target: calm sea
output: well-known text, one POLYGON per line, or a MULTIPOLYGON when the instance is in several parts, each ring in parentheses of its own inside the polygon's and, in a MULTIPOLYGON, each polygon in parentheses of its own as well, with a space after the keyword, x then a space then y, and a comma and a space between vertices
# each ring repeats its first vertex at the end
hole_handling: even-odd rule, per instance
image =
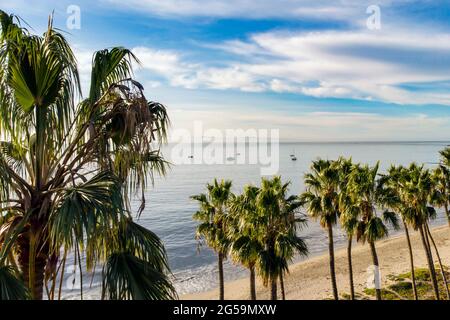
MULTIPOLYGON (((261 178, 259 166, 230 164, 218 165, 174 165, 164 178, 155 178, 154 186, 147 191, 147 204, 145 212, 140 217, 139 223, 152 230, 163 240, 167 250, 176 288, 180 294, 204 291, 217 286, 217 276, 216 257, 213 252, 206 247, 199 248, 194 237, 196 224, 192 219, 192 215, 197 209, 197 204, 189 197, 204 191, 206 183, 215 178, 231 179, 233 183, 233 192, 240 192, 245 184, 251 183, 258 184, 261 178)), ((369 143, 281 143, 279 149, 279 173, 283 180, 291 182, 290 194, 298 194, 304 190, 302 179, 312 160, 318 158, 335 159, 341 155, 352 158, 355 162, 374 164, 379 160, 382 172, 391 164, 401 164, 406 165, 414 161, 432 167, 438 162, 438 151, 444 148, 449 142, 371 142, 369 143), (291 161, 290 154, 295 154, 298 161, 291 161)), ((315 221, 310 221, 307 228, 302 231, 301 236, 305 237, 309 246, 310 256, 318 255, 327 251, 326 234, 315 221)), ((225 279, 230 280, 245 277, 247 272, 227 261, 225 265, 225 279)), ((92 297, 97 297, 95 286, 100 280, 100 269, 94 277, 94 288, 86 289, 92 297)), ((338 231, 335 239, 337 246, 345 245, 345 237, 338 231)), ((65 298, 75 298, 78 291, 65 289, 65 298)), ((446 219, 441 212, 433 224, 437 225, 446 223, 446 219)), ((170 156, 170 147, 165 147, 164 152, 170 156)))

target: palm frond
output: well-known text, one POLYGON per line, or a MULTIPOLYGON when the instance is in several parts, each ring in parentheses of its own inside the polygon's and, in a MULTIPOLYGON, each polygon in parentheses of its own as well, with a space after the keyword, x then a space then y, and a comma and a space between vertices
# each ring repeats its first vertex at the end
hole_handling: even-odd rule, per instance
POLYGON ((397 214, 391 211, 384 211, 383 214, 383 220, 393 226, 394 230, 398 230, 400 229, 399 220, 397 214))
POLYGON ((127 252, 113 253, 108 259, 103 269, 102 297, 107 299, 116 300, 171 300, 177 297, 175 290, 166 275, 147 262, 127 252))
POLYGON ((384 223, 383 222, 379 217, 373 217, 373 218, 369 220, 366 227, 365 232, 366 239, 370 242, 374 242, 383 238, 387 236, 388 234, 388 230, 384 223))
POLYGON ((168 259, 163 242, 159 238, 156 234, 131 220, 132 219, 127 219, 122 225, 119 231, 118 238, 119 236, 120 250, 129 252, 152 266, 152 268, 164 273, 169 271, 168 259))
POLYGON ((121 215, 124 210, 124 206, 121 191, 121 182, 114 174, 108 171, 104 171, 97 174, 89 180, 79 185, 63 190, 58 197, 58 203, 51 215, 50 220, 51 221, 50 234, 54 244, 58 248, 62 245, 69 247, 73 247, 75 241, 82 243, 86 240, 89 244, 92 238, 94 242, 99 237, 109 230, 111 225, 119 225, 121 215))
POLYGON ((27 289, 22 280, 18 278, 18 272, 11 266, 6 265, 4 266, 0 266, 0 300, 25 300, 29 298, 29 294, 27 289))

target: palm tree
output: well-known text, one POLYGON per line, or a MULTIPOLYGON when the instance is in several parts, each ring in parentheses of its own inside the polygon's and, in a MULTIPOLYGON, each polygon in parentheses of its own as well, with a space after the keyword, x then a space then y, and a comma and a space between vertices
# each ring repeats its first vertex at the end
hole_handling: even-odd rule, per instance
POLYGON ((256 198, 256 203, 258 210, 258 219, 256 223, 260 240, 263 245, 263 249, 260 253, 258 263, 258 269, 263 281, 264 285, 270 284, 272 301, 277 299, 277 280, 281 278, 283 273, 288 272, 288 263, 296 253, 301 255, 305 255, 309 252, 303 239, 297 235, 297 231, 305 222, 304 218, 299 214, 299 209, 301 204, 296 196, 287 196, 288 189, 290 183, 283 184, 280 177, 277 176, 271 179, 262 179, 260 190, 256 198))
POLYGON ((228 218, 230 201, 232 197, 231 186, 232 188, 232 182, 228 180, 227 181, 214 179, 213 184, 207 184, 207 192, 190 197, 199 202, 200 208, 193 216, 193 219, 199 221, 196 232, 196 236, 200 244, 204 242, 217 253, 218 257, 219 283, 219 299, 224 301, 224 283, 223 260, 226 259, 230 246, 230 241, 228 235, 228 218))
MULTIPOLYGON (((442 279, 443 279, 444 287, 446 292, 447 298, 447 300, 450 300, 450 290, 449 290, 447 278, 445 272, 439 252, 439 251, 433 237, 431 232, 427 223, 425 227, 427 234, 428 239, 429 237, 429 242, 431 242, 430 246, 433 245, 437 257, 440 270, 442 279)), ((433 212, 432 215, 435 216, 435 212, 433 212)))
MULTIPOLYGON (((373 168, 366 165, 359 165, 355 166, 349 176, 347 190, 350 196, 350 200, 345 204, 350 208, 345 208, 345 211, 356 212, 358 217, 357 228, 357 241, 368 242, 370 247, 373 264, 375 268, 376 277, 379 269, 379 262, 375 244, 376 241, 388 236, 388 230, 384 222, 388 222, 392 224, 394 228, 398 228, 396 215, 391 212, 384 211, 381 219, 377 214, 377 206, 381 204, 381 200, 380 190, 377 179, 378 169, 378 162, 373 168)), ((377 300, 381 300, 381 287, 376 282, 376 296, 377 300)))
POLYGON ((433 192, 434 187, 429 170, 424 169, 422 166, 413 163, 403 171, 403 178, 401 179, 397 189, 402 203, 402 217, 412 226, 414 230, 419 231, 422 243, 427 259, 428 266, 436 300, 440 299, 439 289, 437 281, 436 272, 434 266, 432 254, 429 242, 427 240, 426 224, 430 217, 430 213, 435 209, 429 206, 430 196, 433 192))
POLYGON ((434 202, 438 207, 443 207, 450 227, 450 214, 449 210, 450 198, 450 166, 448 167, 442 164, 441 163, 438 167, 433 170, 432 174, 432 178, 435 185, 435 189, 433 194, 434 202))
MULTIPOLYGON (((137 59, 126 48, 114 48, 97 52, 93 56, 90 92, 86 99, 82 100, 77 66, 72 50, 63 36, 54 29, 50 17, 47 31, 41 36, 33 35, 21 27, 19 18, 0 11, 1 34, 0 69, 0 156, 0 278, 5 279, 0 298, 23 298, 42 299, 44 286, 50 285, 48 299, 55 299, 57 274, 62 284, 68 251, 74 253, 80 272, 83 255, 89 272, 104 260, 102 296, 111 299, 164 299, 176 297, 175 291, 167 277, 168 265, 164 246, 157 236, 133 221, 128 197, 139 188, 144 189, 148 181, 147 175, 165 172, 166 163, 159 153, 160 143, 164 141, 168 119, 164 106, 146 99, 141 85, 132 79, 131 63, 137 59)), ((138 214, 144 209, 144 198, 138 214)))
POLYGON ((339 201, 340 221, 342 229, 346 232, 347 238, 347 255, 349 271, 349 278, 350 296, 351 300, 355 300, 355 295, 353 274, 352 255, 352 248, 353 236, 355 233, 357 225, 357 214, 359 213, 349 210, 352 207, 345 204, 351 199, 348 191, 347 193, 348 178, 353 168, 353 164, 351 159, 347 159, 340 157, 337 162, 339 173, 339 201))
MULTIPOLYGON (((447 188, 446 184, 450 184, 450 182, 448 182, 449 172, 445 172, 447 168, 443 166, 440 166, 434 170, 430 172, 432 184, 432 191, 428 198, 429 202, 432 206, 428 208, 428 220, 432 220, 436 218, 437 214, 435 209, 432 205, 439 206, 446 205, 448 196, 447 194, 447 188)), ((429 246, 431 252, 431 245, 433 245, 441 272, 441 276, 443 280, 445 291, 446 289, 447 300, 450 300, 450 291, 448 287, 448 283, 442 263, 438 248, 435 242, 431 232, 427 221, 425 224, 425 228, 426 236, 429 240, 427 242, 429 246)))
POLYGON ((413 291, 414 299, 418 301, 418 295, 416 283, 414 263, 414 259, 408 225, 408 218, 407 214, 408 212, 404 207, 400 197, 401 180, 405 178, 406 170, 403 166, 391 166, 388 170, 386 175, 382 175, 379 185, 380 185, 380 189, 383 195, 382 200, 383 205, 399 215, 402 220, 408 247, 410 263, 410 268, 413 291))
POLYGON ((300 196, 301 202, 305 205, 311 217, 320 221, 320 225, 328 231, 329 249, 329 260, 331 281, 334 299, 339 300, 336 280, 334 252, 333 231, 333 225, 335 225, 339 217, 339 196, 338 192, 339 182, 339 172, 338 167, 335 162, 319 159, 312 163, 311 168, 311 172, 306 174, 304 180, 307 190, 300 196))
POLYGON ((448 168, 450 168, 450 146, 439 152, 441 157, 441 163, 448 168))
POLYGON ((435 178, 437 182, 438 189, 442 196, 441 203, 444 207, 444 209, 448 219, 449 225, 450 227, 450 213, 449 209, 450 203, 450 146, 441 151, 440 152, 441 163, 435 172, 435 178))
POLYGON ((260 253, 263 249, 263 245, 260 240, 258 227, 258 210, 256 204, 256 198, 259 192, 259 187, 248 185, 244 187, 243 193, 232 200, 228 230, 231 243, 231 255, 234 260, 250 270, 250 300, 256 300, 256 267, 260 253))
POLYGON ((299 209, 301 208, 302 204, 297 196, 292 195, 284 200, 281 207, 282 208, 280 225, 282 225, 284 229, 282 234, 277 238, 277 250, 283 262, 284 266, 279 276, 280 284, 280 288, 282 300, 286 300, 285 299, 284 274, 289 273, 289 264, 293 259, 295 254, 299 254, 301 256, 307 256, 308 250, 306 243, 299 237, 297 235, 307 223, 307 219, 304 215, 299 213, 299 209))

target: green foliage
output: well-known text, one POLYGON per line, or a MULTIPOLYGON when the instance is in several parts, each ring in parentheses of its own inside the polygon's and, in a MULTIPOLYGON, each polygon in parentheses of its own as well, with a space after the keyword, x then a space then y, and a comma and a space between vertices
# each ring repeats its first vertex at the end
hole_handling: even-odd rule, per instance
POLYGON ((441 160, 442 164, 448 168, 450 168, 450 147, 448 147, 441 151, 440 152, 441 160))
POLYGON ((258 216, 256 221, 254 222, 258 230, 259 240, 263 245, 263 249, 260 253, 258 264, 258 269, 264 284, 268 283, 270 279, 278 278, 281 273, 288 272, 288 264, 293 258, 296 253, 306 257, 308 250, 303 238, 299 237, 298 233, 306 223, 305 217, 299 212, 302 204, 300 200, 297 196, 288 196, 289 183, 282 183, 280 176, 276 176, 271 179, 262 179, 260 188, 255 202, 258 216))
POLYGON ((11 266, 0 266, 0 300, 24 300, 30 298, 26 287, 22 281, 18 277, 18 272, 11 266))
POLYGON ((176 291, 168 279, 166 275, 169 270, 166 251, 162 242, 155 234, 129 219, 122 224, 118 231, 119 236, 117 244, 109 244, 114 248, 110 249, 112 253, 108 258, 107 262, 103 268, 103 284, 102 288, 103 296, 109 299, 130 300, 162 300, 173 299, 177 297, 176 291))
POLYGON ((43 283, 36 283, 36 272, 46 272, 47 287, 56 288, 57 272, 62 273, 68 251, 74 252, 79 269, 83 264, 80 257, 84 255, 88 270, 108 260, 105 280, 106 296, 111 299, 126 298, 174 298, 173 289, 168 279, 167 257, 161 242, 156 235, 132 222, 130 197, 140 188, 142 195, 138 216, 145 208, 144 189, 154 174, 165 174, 168 165, 160 152, 160 145, 165 142, 169 119, 164 105, 145 99, 142 85, 133 79, 132 62, 138 62, 130 50, 119 47, 102 50, 93 55, 89 97, 82 99, 76 59, 69 44, 61 33, 53 27, 52 16, 45 34, 34 35, 21 26, 21 20, 0 10, 0 140, 0 163, 0 231, 1 263, 19 264, 18 274, 27 273, 30 277, 29 285, 31 297, 41 299, 43 283), (150 277, 146 281, 138 279, 139 288, 126 273, 125 266, 139 270, 150 277), (37 257, 47 260, 44 270, 37 270, 34 262, 37 257), (18 252, 29 252, 28 261, 21 262, 13 256, 18 252))
MULTIPOLYGON (((388 288, 382 290, 383 299, 388 300, 413 300, 414 297, 411 279, 411 271, 396 275, 389 275, 388 278, 391 282, 387 287, 388 288)), ((433 287, 431 283, 430 271, 426 268, 415 268, 414 270, 416 282, 416 288, 420 300, 430 300, 434 299, 433 287)), ((364 288, 364 293, 370 296, 375 296, 375 289, 364 288)), ((439 290, 443 296, 445 293, 445 289, 443 283, 440 283, 439 290)), ((450 274, 447 270, 445 275, 449 276, 450 274)), ((439 271, 440 281, 442 278, 439 271)), ((439 270, 438 266, 435 267, 439 270)))
POLYGON ((61 199, 58 203, 50 217, 51 225, 51 235, 53 242, 58 246, 73 247, 75 240, 81 243, 94 241, 97 242, 99 238, 108 235, 111 224, 118 225, 124 210, 124 206, 121 191, 121 181, 111 172, 105 171, 97 174, 89 180, 79 185, 65 189, 57 196, 61 199))
POLYGON ((233 260, 248 268, 255 266, 258 260, 264 245, 260 240, 259 232, 261 231, 258 227, 258 221, 259 219, 256 199, 259 192, 259 188, 251 185, 246 185, 241 195, 233 197, 230 204, 230 219, 227 220, 228 224, 228 236, 231 242, 231 253, 233 260))
POLYGON ((312 163, 310 173, 305 174, 304 181, 307 190, 301 194, 300 199, 301 203, 305 205, 308 212, 313 219, 317 219, 323 227, 337 222, 339 214, 339 199, 338 190, 340 178, 340 173, 338 163, 327 160, 318 159, 312 163))
POLYGON ((174 299, 176 295, 175 291, 164 273, 159 271, 145 261, 137 257, 130 253, 124 252, 118 252, 109 256, 103 270, 103 297, 114 300, 161 300, 174 299))
POLYGON ((199 221, 196 232, 196 236, 200 243, 204 242, 218 253, 226 255, 230 246, 230 241, 227 232, 227 223, 229 211, 229 202, 232 196, 231 189, 232 184, 230 180, 220 182, 215 178, 212 184, 207 184, 207 194, 201 194, 190 197, 199 203, 200 209, 193 215, 193 219, 199 221))
POLYGON ((384 193, 380 187, 380 181, 378 178, 378 171, 379 165, 377 164, 373 167, 358 164, 353 166, 347 177, 347 183, 340 198, 340 208, 343 217, 341 220, 346 228, 356 232, 356 237, 358 241, 366 242, 364 241, 374 242, 387 236, 388 230, 385 223, 393 225, 395 229, 399 229, 398 219, 394 212, 386 211, 382 212, 382 217, 378 217, 377 210, 378 206, 383 206, 386 193, 384 193))

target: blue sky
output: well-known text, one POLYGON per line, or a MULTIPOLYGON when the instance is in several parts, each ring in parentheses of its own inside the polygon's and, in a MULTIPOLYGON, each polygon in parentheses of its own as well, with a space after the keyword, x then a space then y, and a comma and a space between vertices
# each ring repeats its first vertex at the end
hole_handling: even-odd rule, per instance
POLYGON ((242 0, 160 0, 42 1, 0 1, 0 8, 20 16, 33 27, 34 32, 39 33, 45 29, 49 12, 55 10, 55 26, 70 32, 67 36, 75 49, 84 85, 88 85, 91 56, 94 51, 110 46, 124 46, 132 49, 141 61, 141 66, 136 69, 136 78, 144 84, 147 97, 168 105, 174 128, 191 129, 195 120, 203 121, 205 128, 279 128, 281 139, 293 141, 386 140, 450 140, 450 5, 448 1, 380 0, 376 1, 328 0, 307 1, 303 0, 254 1, 242 0), (81 28, 68 30, 66 22, 68 5, 78 5, 81 11, 81 28), (381 29, 370 30, 365 23, 370 16, 365 9, 374 4, 380 7, 381 29))

